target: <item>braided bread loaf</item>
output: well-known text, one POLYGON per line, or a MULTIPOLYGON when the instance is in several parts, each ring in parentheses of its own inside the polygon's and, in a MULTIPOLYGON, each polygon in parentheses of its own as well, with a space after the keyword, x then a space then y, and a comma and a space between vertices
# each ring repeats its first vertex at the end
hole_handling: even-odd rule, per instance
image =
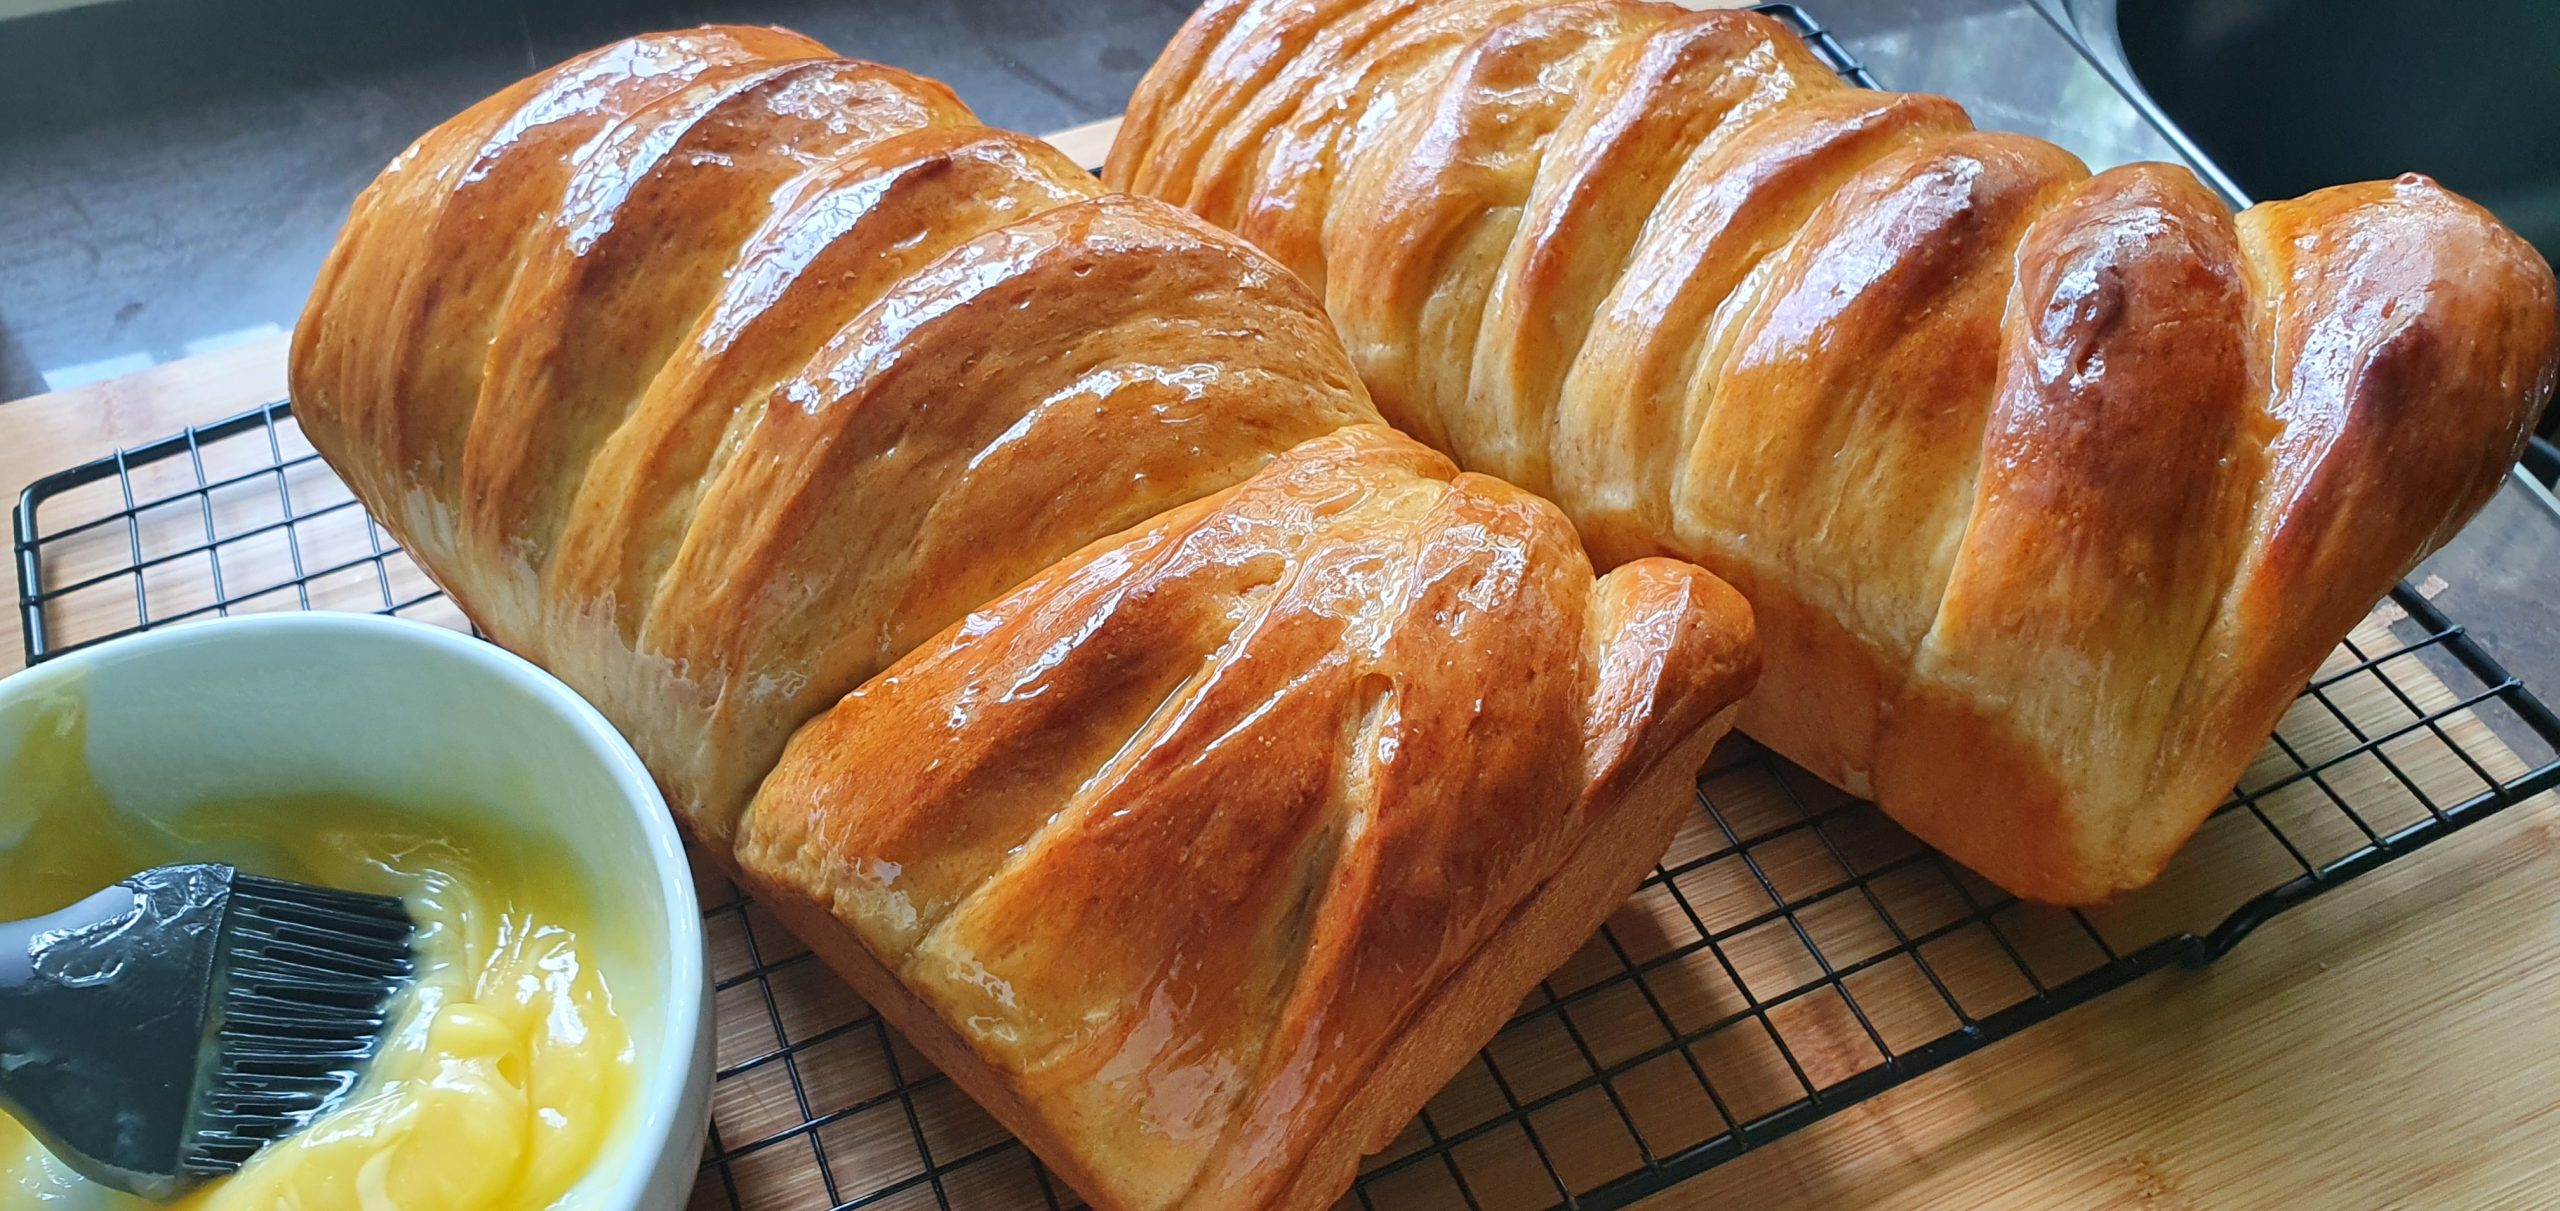
POLYGON ((1385 417, 1471 467, 1555 497, 1603 563, 1663 552, 1702 563, 1745 592, 1757 611, 1768 667, 1740 726, 2015 893, 2083 903, 2147 882, 2226 793, 2321 658, 2391 583, 2485 504, 2552 390, 2559 345, 2551 268, 2482 210, 2422 177, 2346 186, 2232 215, 2184 169, 2143 163, 2094 175, 2049 143, 1974 129, 1952 101, 1849 88, 1773 18, 1625 0, 1210 0, 1143 81, 1105 169, 1109 184, 1177 202, 1255 241, 1319 290, 1385 417))
POLYGON ((632 739, 690 832, 932 1058, 1101 1208, 1323 1206, 1636 883, 1692 803, 1690 779, 1757 671, 1747 607, 1694 565, 1646 559, 1598 578, 1556 509, 1382 427, 1310 292, 1242 243, 1158 202, 1111 196, 1047 145, 984 128, 941 86, 769 29, 717 28, 628 40, 529 78, 420 138, 360 197, 296 332, 291 371, 297 412, 315 447, 478 625, 587 695, 632 739))

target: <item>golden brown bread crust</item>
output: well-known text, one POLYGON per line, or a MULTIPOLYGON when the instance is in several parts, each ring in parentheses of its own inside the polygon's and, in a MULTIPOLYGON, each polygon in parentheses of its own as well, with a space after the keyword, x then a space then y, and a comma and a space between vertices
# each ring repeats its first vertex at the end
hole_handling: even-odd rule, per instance
POLYGON ((635 39, 564 64, 429 133, 363 195, 297 332, 292 385, 311 439, 491 636, 568 676, 641 745, 697 835, 720 840, 792 729, 954 617, 1086 542, 1238 480, 1292 442, 1373 417, 1312 298, 1240 243, 1156 203, 1109 197, 1046 144, 985 130, 938 83, 847 60, 778 30, 713 29, 635 39))
POLYGON ((983 128, 940 86, 769 30, 710 29, 632 39, 523 82, 424 137, 362 196, 295 336, 296 410, 320 451, 482 628, 584 692, 632 739, 693 837, 1098 1208, 1318 1206, 1590 931, 1660 853, 1687 803, 1688 778, 1758 670, 1748 607, 1695 565, 1638 560, 1597 579, 1559 511, 1381 426, 1313 294, 1246 244, 1158 201, 1108 195, 1046 144, 983 128))
POLYGON ((598 458, 576 500, 551 576, 560 593, 612 599, 622 635, 635 639, 707 487, 708 470, 727 460, 754 425, 775 388, 798 374, 839 330, 925 267, 988 231, 1090 196, 1090 178, 1032 139, 971 124, 928 128, 882 140, 814 170, 738 255, 739 268, 688 338, 686 355, 670 361, 598 458), (703 406, 707 397, 733 407, 703 406))
MULTIPOLYGON (((2069 879, 2075 856, 2126 853, 2124 840, 2100 831, 2136 819, 2182 769, 2158 767, 2177 697, 2234 564, 2267 425, 2247 352, 2248 316, 2240 250, 2219 201, 2189 174, 2144 164, 2101 175, 2035 227, 2023 247, 1971 512, 1946 590, 1876 761, 1879 793, 1924 806, 1956 802, 1961 786, 1906 789, 1911 781, 1951 777, 1947 754, 1972 747, 1973 783, 2009 786, 1960 820, 1913 812, 1912 829, 1952 850, 2012 847, 1992 864, 2026 872, 2013 880, 2040 889, 2069 879), (2016 741, 2019 732, 2045 739, 2041 758, 2016 741)), ((2247 760, 2273 719, 2230 727, 2232 756, 2247 760)), ((2139 869, 2108 874, 2107 883, 2139 881, 2139 869)))
MULTIPOLYGON (((1293 1170, 1274 1171, 1285 1187, 1263 1204, 1217 1201, 1217 1189, 1200 1185, 1190 1208, 1252 1207, 1257 1211, 1313 1211, 1334 1205, 1355 1178, 1360 1158, 1381 1151, 1522 1004, 1522 992, 1548 975, 1555 955, 1568 954, 1596 931, 1656 860, 1644 856, 1696 809, 1695 771, 1733 722, 1728 708, 1632 781, 1625 807, 1585 838, 1538 893, 1487 937, 1419 1008, 1329 1123, 1316 1134, 1293 1170)), ((823 904, 785 883, 732 867, 733 877, 941 1071, 1038 1154, 1051 1171, 1089 1198, 1107 1187, 1083 1151, 1046 1118, 1028 1106, 1002 1071, 983 1062, 967 1040, 870 953, 857 934, 823 904)))
POLYGON ((378 338, 362 342, 304 339, 298 325, 293 371, 297 382, 327 382, 345 401, 301 421, 319 439, 359 440, 382 455, 354 469, 370 499, 399 500, 394 484, 368 473, 395 469, 439 497, 449 496, 461 475, 465 428, 478 401, 487 352, 520 260, 519 248, 558 205, 580 149, 609 125, 709 73, 724 73, 758 61, 824 54, 817 44, 780 30, 726 28, 615 44, 520 82, 420 137, 360 197, 314 288, 308 315, 332 327, 362 325, 378 338))
POLYGON ((2483 504, 2550 395, 2560 349, 2551 267, 2488 214, 2421 177, 2343 187, 2232 216, 2183 169, 2141 164, 2097 175, 2040 141, 1974 131, 1951 101, 1848 89, 1770 17, 1627 1, 1376 0, 1352 5, 1214 4, 1141 85, 1105 173, 1110 185, 1177 201, 1260 242, 1318 287, 1383 413, 1460 462, 1556 497, 1604 563, 1660 553, 1697 560, 1744 591, 1757 607, 1769 668, 1740 725, 2020 895, 2084 903, 2145 882, 2224 795, 2318 660, 2387 586, 2483 504), (1248 163, 1220 133, 1166 114, 1249 114, 1265 145, 1248 163))
POLYGON ((1547 973, 1542 956, 1569 953, 1598 929, 1653 864, 1636 856, 1697 811, 1696 771, 1733 723, 1730 709, 1684 746, 1676 747, 1631 785, 1628 806, 1588 836, 1540 891, 1482 944, 1415 1014, 1414 1022, 1367 1073, 1332 1125, 1315 1142, 1272 1207, 1298 1211, 1313 1211, 1334 1205, 1355 1176, 1361 1158, 1387 1148, 1448 1080, 1516 1012, 1547 973))
POLYGON ((1003 1090, 993 1096, 1070 1141, 1103 1206, 1271 1207, 1320 1150, 1302 1190, 1338 1194, 1355 1159, 1402 1125, 1347 1111, 1391 1052, 1418 1049, 1389 1104, 1408 1114, 1633 885, 1681 819, 1681 783, 1756 670, 1747 609, 1733 591, 1689 564, 1639 560, 1595 582, 1559 512, 1378 426, 1303 442, 1246 482, 1089 548, 959 622, 803 729, 757 795, 739 834, 737 858, 769 896, 823 905, 873 964, 894 975, 1003 1090))

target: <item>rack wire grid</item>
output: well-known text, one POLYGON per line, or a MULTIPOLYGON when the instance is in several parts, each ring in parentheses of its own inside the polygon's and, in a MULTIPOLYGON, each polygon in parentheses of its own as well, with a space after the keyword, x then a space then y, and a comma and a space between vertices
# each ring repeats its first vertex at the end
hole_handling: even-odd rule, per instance
MULTIPOLYGON (((2157 886, 2101 909, 2068 912, 2017 903, 1913 841, 1878 812, 1745 742, 1726 746, 1699 776, 1699 812, 1609 926, 1544 984, 1500 1035, 1365 1172, 1351 1199, 1362 1207, 1618 1207, 2164 966, 2209 962, 2270 916, 2560 783, 2560 720, 2419 593, 2401 586, 2324 665, 2239 788, 2157 886)), ((15 512, 20 606, 31 664, 142 629, 219 615, 286 609, 362 610, 466 624, 319 461, 281 403, 50 476, 27 488, 15 512)), ((713 1126, 695 1209, 1071 1206, 1074 1198, 727 881, 706 875, 701 888, 714 955, 718 1068, 713 1126)))
MULTIPOLYGON (((2274 915, 2560 783, 2560 720, 2419 592, 2401 585, 2326 662, 2226 804, 2153 887, 2097 910, 2071 911, 2021 904, 1915 842, 1876 810, 1739 739, 1719 750, 1698 778, 1698 808, 1658 867, 1596 938, 1545 982, 1497 1037, 1363 1173, 1344 1205, 1366 1208, 1620 1207, 2166 966, 2206 964, 2274 915)), ((278 403, 47 477, 26 489, 14 513, 19 602, 30 664, 146 628, 221 615, 289 609, 367 610, 466 627, 466 621, 360 508, 278 403)), ((701 877, 713 958, 718 1061, 712 1126, 693 1209, 1073 1207, 1076 1197, 724 878, 701 877)), ((1784 13, 1852 80, 1865 75, 1800 13, 1784 13)))

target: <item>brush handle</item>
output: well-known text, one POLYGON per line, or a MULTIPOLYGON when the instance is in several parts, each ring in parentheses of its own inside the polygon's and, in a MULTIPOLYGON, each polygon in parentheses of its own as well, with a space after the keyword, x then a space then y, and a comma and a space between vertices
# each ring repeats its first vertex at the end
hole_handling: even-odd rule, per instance
POLYGON ((48 1108, 48 1091, 40 1088, 18 1089, 23 1082, 12 1078, 21 1067, 44 1062, 45 1057, 32 1053, 52 1042, 45 987, 62 981, 65 966, 89 966, 77 962, 77 952, 88 950, 99 932, 141 919, 145 905, 137 889, 119 882, 52 913, 22 921, 0 922, 0 1110, 24 1125, 48 1150, 89 1174, 78 1148, 55 1131, 52 1121, 60 1112, 48 1108))
POLYGON ((91 1181, 149 1198, 166 1199, 184 1185, 185 1132, 204 1059, 216 958, 233 871, 221 865, 183 865, 149 869, 48 916, 0 925, 0 1108, 19 1120, 54 1154, 91 1181))
POLYGON ((141 901, 133 888, 118 882, 51 914, 20 921, 0 923, 0 994, 21 989, 33 979, 40 959, 53 947, 92 928, 140 915, 141 901))

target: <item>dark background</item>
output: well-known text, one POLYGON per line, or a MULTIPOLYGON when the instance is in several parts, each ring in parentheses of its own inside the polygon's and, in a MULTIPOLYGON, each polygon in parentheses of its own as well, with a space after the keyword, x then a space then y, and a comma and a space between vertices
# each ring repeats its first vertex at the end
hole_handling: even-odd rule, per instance
MULTIPOLYGON (((629 33, 718 21, 786 24, 848 53, 943 78, 991 124, 1039 133, 1114 114, 1194 0, 119 0, 0 23, 0 401, 104 377, 289 328, 353 194, 416 134, 528 72, 629 33)), ((2441 8, 2391 0, 2117 0, 2126 56, 2160 102, 2252 194, 2271 197, 2417 167, 2480 199, 2553 252, 2560 251, 2560 0, 2476 0, 2441 8)), ((2096 166, 2177 155, 2027 0, 1806 0, 1887 87, 1945 93, 1967 104, 1979 124, 2052 138, 2096 166)))
MULTIPOLYGON (((0 401, 105 377, 289 328, 354 193, 418 133, 530 71, 630 33, 718 21, 787 24, 853 56, 888 62, 946 80, 990 123, 1038 134, 1114 114, 1195 0, 118 0, 0 22, 0 401)), ((1809 6, 1892 86, 1957 95, 1985 126, 2039 133, 2100 164, 2175 155, 2026 0, 1818 0, 1809 6)))
POLYGON ((2414 168, 2479 202, 2537 244, 2547 258, 2560 258, 2560 0, 2467 0, 2460 4, 2427 5, 2401 0, 2120 0, 2118 25, 2127 60, 2167 113, 2256 198, 2292 197, 2336 182, 2390 177, 2414 168))
MULTIPOLYGON (((2553 260, 2560 261, 2560 0, 2466 0, 2458 4, 2412 4, 2405 0, 2119 0, 2117 25, 2126 60, 2170 118, 2254 198, 2293 197, 2337 182, 2388 178, 2415 168, 2490 209, 2553 260)), ((2543 443, 2527 453, 2527 465, 2546 482, 2560 481, 2560 452, 2543 443)), ((2546 438, 2560 436, 2560 407, 2546 411, 2538 430, 2546 438)))
POLYGON ((291 324, 354 193, 418 133, 528 72, 630 33, 716 21, 786 24, 851 55, 888 62, 946 80, 990 123, 1039 133, 1118 112, 1138 78, 1188 13, 1191 0, 921 0, 699 0, 689 3, 546 0, 124 0, 0 22, 0 401, 177 357, 291 324))

